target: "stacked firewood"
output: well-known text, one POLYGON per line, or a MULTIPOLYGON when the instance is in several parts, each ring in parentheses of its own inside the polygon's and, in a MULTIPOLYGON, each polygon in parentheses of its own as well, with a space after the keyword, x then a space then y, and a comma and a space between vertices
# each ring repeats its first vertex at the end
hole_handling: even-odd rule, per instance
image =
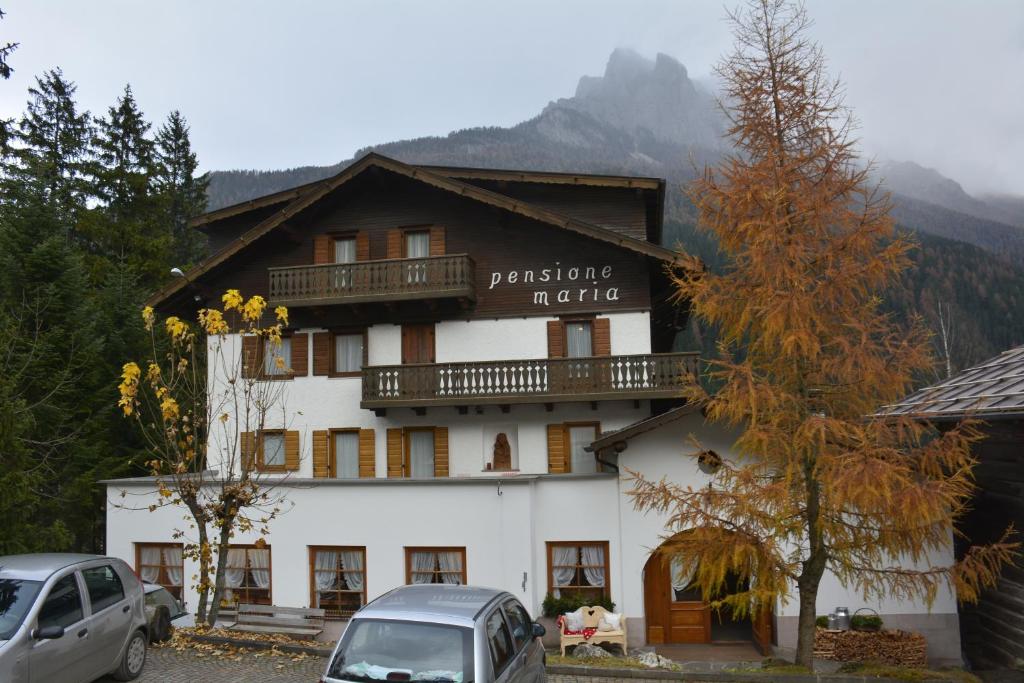
POLYGON ((899 666, 922 667, 926 664, 927 642, 921 634, 897 630, 862 631, 846 630, 833 630, 818 628, 816 632, 814 654, 815 658, 847 662, 875 662, 899 666))

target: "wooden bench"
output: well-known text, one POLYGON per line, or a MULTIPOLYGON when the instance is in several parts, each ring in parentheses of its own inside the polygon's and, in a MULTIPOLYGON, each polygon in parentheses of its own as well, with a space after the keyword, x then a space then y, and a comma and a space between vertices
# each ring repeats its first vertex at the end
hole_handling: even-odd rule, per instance
MULTIPOLYGON (((560 629, 560 647, 563 658, 567 648, 586 642, 596 645, 600 643, 607 644, 617 644, 621 646, 623 654, 627 653, 626 618, 623 614, 620 618, 620 629, 608 631, 597 631, 588 639, 581 633, 569 633, 567 622, 563 617, 560 629)), ((600 606, 584 606, 576 610, 582 618, 584 629, 592 628, 596 629, 599 623, 608 611, 600 606)))
POLYGON ((313 639, 324 630, 325 610, 320 608, 297 608, 268 605, 240 604, 238 608, 235 622, 226 627, 230 630, 260 633, 281 633, 301 639, 313 639))

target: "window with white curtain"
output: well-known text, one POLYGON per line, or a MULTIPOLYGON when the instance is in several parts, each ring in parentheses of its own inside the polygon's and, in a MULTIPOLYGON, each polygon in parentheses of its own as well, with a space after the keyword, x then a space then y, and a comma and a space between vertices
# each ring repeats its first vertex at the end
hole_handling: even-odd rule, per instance
POLYGON ((183 565, 183 544, 145 543, 136 543, 136 571, 143 582, 161 585, 180 600, 182 593, 183 565))
POLYGON ((264 369, 264 375, 269 377, 278 376, 287 376, 291 371, 291 343, 292 341, 290 337, 282 337, 279 345, 269 339, 264 340, 264 369))
POLYGON ((262 547, 250 546, 231 546, 228 551, 225 575, 226 601, 241 604, 271 604, 271 547, 267 545, 262 547))
POLYGON ((404 234, 404 249, 406 258, 421 258, 429 256, 429 231, 411 231, 404 234))
POLYGON ((410 429, 406 430, 407 438, 408 471, 411 477, 421 477, 426 478, 435 476, 435 435, 433 427, 426 429, 410 429))
POLYGON ((466 551, 464 547, 406 547, 407 584, 434 584, 466 585, 466 551))
POLYGON ((338 431, 333 433, 333 476, 337 478, 359 478, 359 431, 338 431))
POLYGON ((338 374, 347 373, 359 373, 363 365, 364 349, 364 334, 360 333, 339 333, 334 335, 334 372, 338 374))
POLYGON ((339 238, 334 240, 334 262, 340 264, 355 263, 357 259, 356 256, 356 239, 353 237, 339 238))
POLYGON ((324 609, 329 617, 349 617, 366 602, 365 547, 333 546, 316 546, 310 548, 311 574, 311 606, 324 609))
POLYGON ((597 438, 599 431, 598 425, 590 423, 581 425, 567 425, 567 432, 570 455, 570 471, 574 473, 594 473, 599 471, 595 453, 584 450, 597 438))
POLYGON ((567 357, 573 358, 588 357, 593 356, 592 331, 592 323, 589 321, 567 321, 565 325, 566 353, 567 357))
POLYGON ((281 432, 261 432, 260 436, 261 440, 261 445, 260 452, 261 456, 259 464, 260 468, 265 469, 284 469, 286 464, 285 449, 285 435, 281 432))
POLYGON ((594 599, 609 595, 608 584, 609 572, 608 541, 579 543, 567 542, 548 542, 549 583, 548 591, 557 598, 566 595, 578 595, 588 599, 594 599))

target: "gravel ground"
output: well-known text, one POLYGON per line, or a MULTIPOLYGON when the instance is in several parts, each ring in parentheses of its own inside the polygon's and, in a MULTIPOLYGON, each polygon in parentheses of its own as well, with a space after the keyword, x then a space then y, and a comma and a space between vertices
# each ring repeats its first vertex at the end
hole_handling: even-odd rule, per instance
MULTIPOLYGON (((317 657, 306 657, 293 662, 291 658, 250 652, 242 655, 231 654, 220 656, 189 650, 179 651, 167 647, 161 648, 150 648, 147 653, 147 660, 143 674, 136 680, 141 683, 318 683, 326 665, 325 659, 317 657)), ((113 677, 103 677, 95 683, 114 683, 113 677)))

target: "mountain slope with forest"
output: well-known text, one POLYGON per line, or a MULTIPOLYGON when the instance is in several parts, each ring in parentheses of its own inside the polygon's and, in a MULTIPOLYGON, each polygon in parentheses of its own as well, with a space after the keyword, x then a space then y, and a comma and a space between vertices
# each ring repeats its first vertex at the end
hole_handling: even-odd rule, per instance
MULTIPOLYGON (((699 169, 722 158, 724 121, 711 94, 690 79, 683 64, 662 54, 653 62, 625 49, 611 54, 604 76, 581 78, 574 96, 549 103, 538 116, 510 128, 488 127, 456 131, 448 135, 390 142, 357 151, 355 159, 372 150, 408 163, 655 176, 668 180, 664 241, 667 246, 680 245, 714 265, 719 261, 714 244, 695 230, 693 208, 684 196, 684 187, 699 169)), ((891 308, 905 317, 917 313, 934 322, 937 306, 949 307, 958 331, 953 363, 961 368, 1024 340, 1024 241, 1024 230, 1011 220, 1020 206, 1013 197, 999 202, 972 198, 956 183, 918 165, 887 165, 878 170, 888 189, 894 190, 894 217, 901 228, 919 233, 921 245, 914 258, 921 267, 906 277, 907 290, 890 294, 891 308)), ((222 171, 210 173, 209 208, 213 209, 331 176, 352 162, 347 160, 333 166, 297 168, 277 171, 222 171)))

